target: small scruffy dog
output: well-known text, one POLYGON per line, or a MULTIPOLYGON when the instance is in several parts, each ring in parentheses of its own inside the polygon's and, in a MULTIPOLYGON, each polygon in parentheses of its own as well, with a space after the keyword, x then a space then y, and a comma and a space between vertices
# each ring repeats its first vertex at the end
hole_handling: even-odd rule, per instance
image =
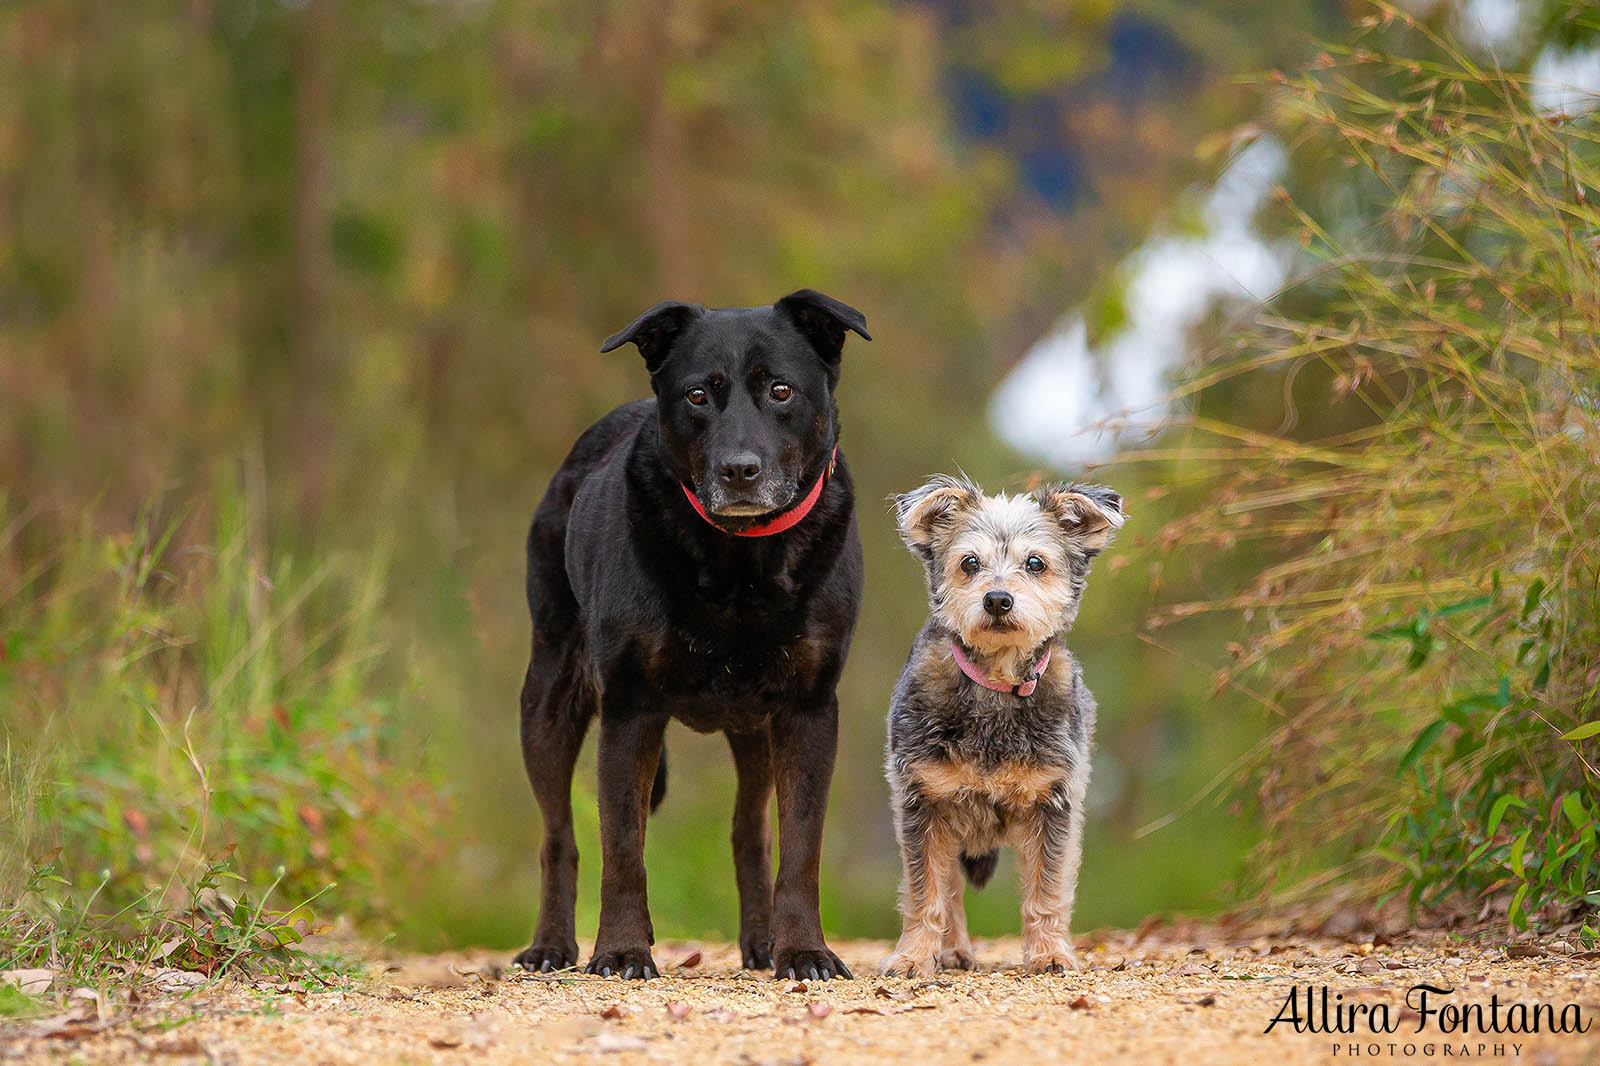
POLYGON ((1083 812, 1096 707, 1078 665, 1059 641, 1076 617, 1091 560, 1124 522, 1121 496, 1102 485, 1055 485, 1026 494, 988 496, 969 481, 942 476, 894 501, 901 536, 926 567, 932 611, 896 684, 889 711, 887 772, 904 869, 902 892, 903 933, 880 972, 908 977, 975 965, 963 907, 962 869, 977 888, 993 875, 1001 843, 1017 846, 1021 863, 1023 953, 1029 972, 1060 972, 1078 968, 1069 930, 1081 852, 1083 812))

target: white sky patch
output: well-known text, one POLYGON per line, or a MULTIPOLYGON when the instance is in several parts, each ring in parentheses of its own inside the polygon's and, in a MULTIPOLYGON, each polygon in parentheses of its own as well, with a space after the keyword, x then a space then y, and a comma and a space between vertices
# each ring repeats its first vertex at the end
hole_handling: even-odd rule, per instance
POLYGON ((1238 154, 1209 190, 1202 190, 1204 236, 1156 235, 1124 263, 1119 273, 1129 278, 1124 296, 1128 319, 1124 326, 1091 349, 1082 312, 1072 313, 1034 346, 992 395, 989 412, 992 428, 1013 447, 1050 464, 1067 467, 1106 459, 1131 438, 1148 435, 1168 416, 1169 374, 1185 359, 1189 331, 1220 301, 1265 299, 1285 281, 1292 257, 1290 249, 1264 243, 1252 230, 1251 220, 1286 167, 1285 151, 1276 139, 1264 136, 1238 154))
POLYGON ((1515 0, 1465 0, 1456 12, 1457 32, 1465 41, 1481 50, 1493 52, 1516 44, 1522 29, 1522 4, 1515 0))
POLYGON ((1536 104, 1546 111, 1578 115, 1600 106, 1600 48, 1563 52, 1548 47, 1535 62, 1531 75, 1534 82, 1532 94, 1536 104))

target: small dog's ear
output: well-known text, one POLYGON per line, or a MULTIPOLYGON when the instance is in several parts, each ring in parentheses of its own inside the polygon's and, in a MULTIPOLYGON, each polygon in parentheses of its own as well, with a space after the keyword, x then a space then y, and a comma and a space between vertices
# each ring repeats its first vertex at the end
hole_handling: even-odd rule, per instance
POLYGON ((975 485, 946 475, 937 475, 924 485, 908 493, 892 497, 900 534, 909 548, 924 559, 931 559, 933 540, 939 529, 962 513, 979 505, 981 494, 975 485))
POLYGON ((691 322, 705 313, 703 307, 678 301, 662 301, 643 313, 624 329, 607 338, 600 348, 602 353, 609 352, 628 342, 634 343, 645 361, 647 369, 652 375, 658 370, 677 335, 691 322))
POLYGON ((1108 545, 1114 532, 1124 524, 1126 517, 1122 497, 1112 489, 1097 485, 1071 484, 1049 486, 1036 491, 1034 495, 1043 510, 1058 522, 1063 529, 1079 546, 1092 555, 1108 545))
POLYGON ((787 315, 829 366, 836 366, 840 362, 846 331, 854 332, 865 340, 871 340, 864 315, 854 308, 836 299, 811 289, 802 289, 780 299, 773 305, 776 310, 787 315))

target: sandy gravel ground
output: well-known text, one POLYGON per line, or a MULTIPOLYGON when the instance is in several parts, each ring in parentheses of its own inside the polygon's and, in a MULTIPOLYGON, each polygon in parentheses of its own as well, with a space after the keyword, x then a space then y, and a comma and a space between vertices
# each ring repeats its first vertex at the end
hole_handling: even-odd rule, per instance
POLYGON ((1140 933, 1108 932, 1079 937, 1083 973, 1032 977, 1015 968, 1020 952, 1016 940, 979 941, 983 971, 909 980, 879 979, 873 970, 889 945, 879 942, 835 942, 857 979, 810 985, 738 971, 736 952, 727 945, 665 944, 655 950, 666 977, 648 982, 501 971, 506 955, 481 952, 375 962, 369 980, 307 994, 282 986, 223 986, 129 1006, 84 1002, 56 1017, 9 1023, 0 1032, 0 1060, 47 1063, 294 1064, 522 1062, 632 1064, 952 1064, 1141 1063, 1212 1064, 1445 1061, 1600 1064, 1600 955, 1556 940, 1507 947, 1503 940, 1435 933, 1319 939, 1190 923, 1140 933), (1548 1004, 1556 1017, 1580 1015, 1587 1033, 1444 1032, 1445 1016, 1408 1009, 1407 993, 1422 983, 1450 991, 1429 997, 1428 1007, 1481 1004, 1486 1025, 1496 1001, 1503 1026, 1511 1003, 1548 1004), (1342 1018, 1364 1004, 1354 1033, 1297 1032, 1287 1019, 1291 990, 1303 1021, 1323 1029, 1340 1024, 1321 1012, 1321 987, 1342 1018), (1385 1006, 1395 1033, 1373 1033, 1366 1018, 1385 1006), (1265 1031, 1280 1012, 1287 1020, 1265 1031))

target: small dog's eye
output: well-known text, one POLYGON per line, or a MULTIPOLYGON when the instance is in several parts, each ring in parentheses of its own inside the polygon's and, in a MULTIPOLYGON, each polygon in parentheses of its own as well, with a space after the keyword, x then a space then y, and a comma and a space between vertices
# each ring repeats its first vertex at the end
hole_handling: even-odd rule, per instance
POLYGON ((691 386, 685 391, 685 396, 691 404, 698 406, 702 406, 706 404, 708 400, 708 395, 707 390, 699 386, 691 386))
POLYGON ((785 403, 790 399, 793 393, 793 389, 788 383, 781 382, 774 382, 771 386, 769 392, 773 400, 780 403, 785 403))
POLYGON ((1025 564, 1027 569, 1030 573, 1037 574, 1043 573, 1047 568, 1043 559, 1036 555, 1030 555, 1027 559, 1025 564))
POLYGON ((976 556, 969 554, 962 559, 960 564, 962 571, 970 575, 975 574, 979 569, 980 563, 976 556))

